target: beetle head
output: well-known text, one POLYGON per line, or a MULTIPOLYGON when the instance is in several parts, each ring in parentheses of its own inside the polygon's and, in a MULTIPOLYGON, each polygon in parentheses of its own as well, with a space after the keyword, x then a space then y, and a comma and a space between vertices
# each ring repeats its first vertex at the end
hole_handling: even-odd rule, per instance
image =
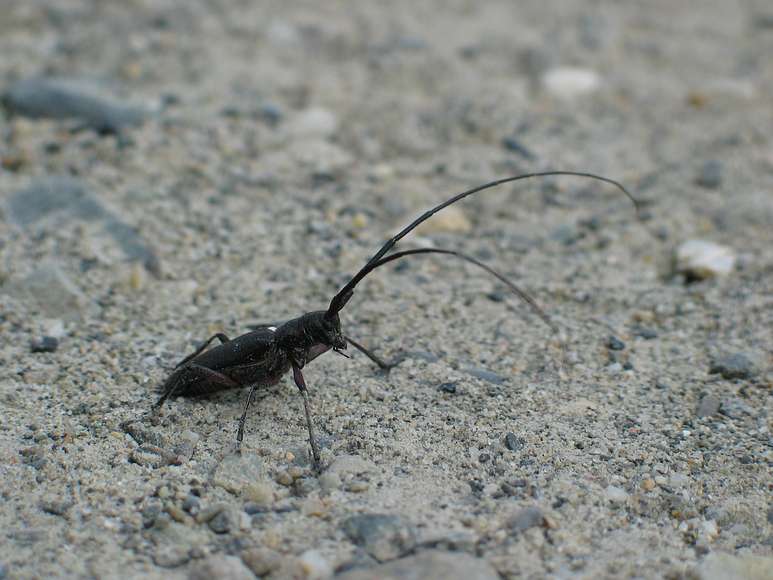
POLYGON ((337 313, 331 313, 327 311, 321 311, 313 313, 314 319, 311 325, 312 336, 319 342, 328 345, 337 351, 347 349, 347 342, 341 331, 340 323, 340 319, 337 313))

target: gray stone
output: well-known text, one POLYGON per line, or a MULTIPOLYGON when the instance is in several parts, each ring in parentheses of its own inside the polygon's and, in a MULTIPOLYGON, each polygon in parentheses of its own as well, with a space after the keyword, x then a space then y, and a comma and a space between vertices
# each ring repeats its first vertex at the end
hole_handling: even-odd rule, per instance
POLYGON ((212 478, 213 484, 237 495, 241 494, 248 485, 260 481, 268 481, 268 475, 261 459, 256 454, 244 452, 246 453, 228 455, 217 465, 212 478))
POLYGON ((730 554, 717 552, 709 554, 703 561, 697 570, 700 580, 734 580, 738 579, 753 580, 770 580, 773 567, 773 558, 760 556, 750 555, 735 556, 730 554))
POLYGON ((217 534, 226 534, 233 530, 236 526, 234 515, 230 509, 223 509, 207 522, 210 529, 217 534))
POLYGON ((373 463, 359 456, 353 455, 341 455, 333 461, 326 471, 326 473, 340 476, 350 475, 354 475, 373 472, 377 469, 373 463))
POLYGON ((361 514, 349 518, 343 522, 342 529, 352 542, 362 547, 372 556, 381 562, 397 558, 410 552, 416 547, 416 534, 414 526, 398 516, 379 514, 361 514))
POLYGON ((461 369, 468 374, 475 377, 488 382, 499 385, 505 382, 505 378, 493 372, 486 369, 475 367, 466 367, 468 368, 461 369))
POLYGON ((513 532, 518 533, 523 532, 531 528, 541 526, 544 524, 544 515, 541 509, 536 506, 531 506, 521 510, 510 519, 508 523, 509 527, 513 532))
POLYGON ((513 451, 517 451, 521 449, 525 446, 525 440, 521 437, 517 437, 514 433, 508 432, 505 437, 505 445, 507 449, 513 451))
POLYGON ((710 160, 703 164, 695 178, 695 184, 708 189, 716 189, 720 187, 722 183, 722 166, 720 162, 715 160, 710 160))
POLYGON ((175 568, 185 564, 190 560, 190 551, 186 546, 170 545, 164 545, 157 548, 153 556, 153 560, 156 565, 166 568, 175 568))
POLYGON ((242 560, 247 567, 257 576, 263 576, 279 569, 282 563, 282 557, 276 552, 267 548, 253 548, 244 551, 241 555, 242 560))
POLYGON ((77 119, 90 128, 100 132, 116 133, 125 128, 141 124, 146 119, 146 111, 136 106, 129 105, 100 93, 95 85, 80 80, 51 77, 52 78, 31 78, 18 81, 10 86, 2 96, 2 103, 9 112, 32 118, 77 119))
POLYGON ((757 365, 755 359, 752 355, 741 352, 719 356, 712 361, 709 371, 710 374, 719 374, 726 379, 747 379, 756 375, 758 371, 757 365))
POLYGON ((209 557, 191 570, 190 580, 254 580, 255 577, 251 570, 245 566, 241 560, 235 556, 215 555, 209 557))
POLYGON ((718 413, 720 406, 720 400, 713 396, 707 395, 700 400, 696 413, 698 417, 706 417, 714 415, 718 413))
POLYGON ((465 553, 457 553, 434 550, 428 550, 413 556, 394 561, 371 568, 352 570, 336 576, 342 580, 371 580, 375 578, 383 580, 498 580, 499 576, 494 568, 484 560, 465 553))
POLYGON ((133 227, 125 223, 101 204, 87 184, 80 180, 67 176, 52 176, 34 180, 26 187, 11 194, 7 205, 10 220, 25 230, 31 230, 42 221, 52 218, 62 219, 66 221, 76 219, 88 222, 102 222, 105 234, 113 239, 129 259, 139 261, 154 275, 160 275, 160 261, 155 251, 146 244, 133 227))

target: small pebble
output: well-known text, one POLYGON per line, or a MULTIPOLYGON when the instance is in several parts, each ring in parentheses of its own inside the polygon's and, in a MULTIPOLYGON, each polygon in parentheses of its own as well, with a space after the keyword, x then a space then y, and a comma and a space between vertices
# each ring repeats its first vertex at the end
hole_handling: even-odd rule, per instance
POLYGON ((342 523, 342 529, 352 542, 362 547, 372 556, 381 562, 397 558, 410 552, 416 547, 416 531, 412 525, 399 516, 379 514, 361 514, 349 518, 342 523))
POLYGON ((308 497, 303 503, 301 507, 301 512, 306 516, 321 517, 327 514, 328 510, 328 506, 318 497, 308 497))
POLYGON ((165 510, 173 520, 179 523, 184 523, 189 520, 183 509, 173 503, 169 503, 165 506, 165 510))
POLYGON ((340 476, 352 474, 353 475, 373 472, 376 471, 376 466, 371 462, 357 455, 341 455, 336 458, 326 471, 327 474, 334 474, 340 476))
POLYGON ((326 472, 319 477, 319 481, 321 489, 325 492, 328 493, 340 488, 342 482, 340 476, 336 473, 326 472))
POLYGON ((254 580, 254 574, 238 557, 222 555, 217 555, 211 556, 193 568, 189 577, 192 580, 254 580))
POLYGON ((330 110, 319 108, 310 108, 299 113, 287 123, 287 132, 294 137, 304 137, 302 138, 316 137, 327 138, 335 135, 338 127, 338 122, 336 117, 330 110))
POLYGON ((505 445, 508 450, 513 451, 517 451, 522 449, 525 445, 525 441, 522 437, 517 437, 514 433, 510 432, 505 435, 505 445))
POLYGON ((217 534, 226 534, 236 528, 234 517, 230 509, 224 509, 207 522, 210 529, 217 534))
POLYGON ((527 161, 532 161, 536 159, 536 156, 517 139, 513 136, 508 136, 503 139, 502 144, 505 149, 514 153, 515 153, 527 161))
POLYGON ((182 509, 190 514, 195 516, 199 512, 200 506, 200 499, 196 496, 190 493, 185 499, 182 505, 182 509))
POLYGON ((484 559, 461 552, 451 552, 431 549, 422 551, 415 555, 374 567, 367 568, 360 566, 335 576, 337 580, 371 580, 375 579, 396 580, 416 580, 420 579, 435 580, 497 580, 501 577, 494 568, 484 559))
POLYGON ((625 490, 619 487, 610 485, 606 488, 605 492, 608 499, 613 503, 625 503, 628 499, 629 495, 625 490))
POLYGON ((505 382, 505 378, 498 374, 483 368, 475 367, 468 367, 461 370, 473 376, 496 385, 502 384, 505 382))
POLYGON ((298 559, 298 565, 304 578, 311 580, 324 580, 333 576, 333 569, 330 563, 323 557, 321 553, 315 550, 308 550, 300 555, 298 559))
POLYGON ((282 471, 278 473, 275 479, 277 483, 284 486, 288 486, 292 485, 294 480, 292 476, 286 470, 282 470, 282 471))
POLYGON ((614 335, 610 335, 607 340, 607 347, 611 350, 617 351, 621 351, 625 349, 625 343, 614 335))
POLYGON ((186 546, 170 545, 164 545, 157 549, 153 556, 153 560, 156 565, 165 568, 175 568, 183 565, 190 561, 190 551, 186 546))
POLYGON ((237 495, 241 494, 249 486, 267 480, 268 476, 262 461, 256 454, 247 452, 239 454, 232 454, 225 457, 216 468, 212 480, 213 484, 237 495))
POLYGON ((282 557, 276 552, 267 548, 251 548, 241 553, 241 558, 244 564, 257 576, 261 577, 269 574, 279 569, 282 563, 282 557))
POLYGON ((556 97, 562 99, 574 99, 587 95, 596 91, 601 86, 601 77, 593 70, 576 67, 559 67, 550 70, 545 73, 542 78, 542 83, 547 92, 556 97))
POLYGON ((707 395, 700 400, 696 413, 698 417, 706 417, 715 415, 719 412, 720 406, 720 400, 713 396, 707 395))
POLYGON ((656 485, 655 481, 651 478, 647 478, 642 481, 641 486, 644 491, 648 492, 653 490, 656 486, 656 485))
POLYGON ((217 504, 200 510, 200 511, 196 518, 197 523, 207 523, 228 507, 224 504, 217 504))
POLYGON ((732 272, 735 266, 736 258, 734 251, 728 247, 708 241, 695 239, 684 242, 675 251, 675 272, 685 275, 689 281, 696 281, 703 280, 713 277, 728 275, 732 272))
POLYGON ((52 353, 56 351, 59 345, 59 342, 57 338, 49 336, 44 336, 41 338, 32 340, 30 344, 30 349, 32 353, 52 353))
POLYGON ((353 493, 362 493, 367 491, 370 487, 367 481, 353 481, 346 486, 346 490, 353 493))
POLYGON ((701 187, 709 189, 716 189, 720 187, 722 183, 722 167, 721 163, 715 160, 711 160, 704 163, 697 175, 695 179, 695 184, 701 187))
POLYGON ((521 510, 517 513, 509 520, 508 525, 511 531, 515 533, 520 533, 534 527, 543 526, 544 524, 544 515, 541 509, 536 506, 531 506, 521 510))
POLYGON ((274 500, 274 491, 270 484, 266 482, 255 482, 245 487, 242 496, 248 501, 260 506, 270 506, 274 500))
POLYGON ((447 382, 442 384, 437 388, 442 392, 450 394, 455 394, 457 391, 457 387, 456 383, 452 382, 447 382))

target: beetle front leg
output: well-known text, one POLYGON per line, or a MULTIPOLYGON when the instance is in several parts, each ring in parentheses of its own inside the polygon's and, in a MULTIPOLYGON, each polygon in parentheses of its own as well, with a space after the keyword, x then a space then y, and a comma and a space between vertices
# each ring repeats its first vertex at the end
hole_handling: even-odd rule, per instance
POLYGON ((348 336, 344 336, 345 340, 358 350, 364 354, 382 370, 384 371, 388 371, 399 364, 400 359, 390 363, 386 362, 363 346, 352 339, 348 336))
POLYGON ((299 389, 303 398, 304 407, 309 435, 309 439, 312 450, 315 466, 318 466, 320 461, 320 453, 315 434, 311 415, 310 404, 307 386, 300 367, 293 363, 293 377, 296 385, 299 389))

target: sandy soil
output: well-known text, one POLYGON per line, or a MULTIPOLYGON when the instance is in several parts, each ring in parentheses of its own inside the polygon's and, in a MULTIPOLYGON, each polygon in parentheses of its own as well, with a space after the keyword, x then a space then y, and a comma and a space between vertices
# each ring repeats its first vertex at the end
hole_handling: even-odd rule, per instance
POLYGON ((608 578, 765 577, 773 567, 773 356, 773 8, 765 0, 623 3, 614 1, 309 3, 185 0, 108 2, 36 0, 4 4, 0 21, 0 88, 7 108, 0 115, 0 478, 0 578, 351 577, 608 578), (607 185, 577 178, 551 178, 504 186, 467 200, 400 245, 461 249, 518 281, 549 313, 566 339, 565 363, 551 330, 495 280, 455 260, 420 257, 381 270, 364 281, 342 315, 345 331, 384 357, 404 359, 390 374, 381 373, 363 356, 324 355, 305 368, 323 448, 322 474, 310 467, 301 402, 290 378, 262 393, 249 416, 242 455, 235 455, 235 435, 246 392, 171 401, 156 424, 146 419, 159 384, 179 360, 215 331, 237 337, 253 323, 285 320, 321 307, 399 226, 451 194, 494 178, 547 169, 589 170, 624 182, 645 205, 640 222, 627 199, 607 185), (674 250, 691 238, 722 244, 735 259, 729 274, 696 281, 672 268, 674 250))

